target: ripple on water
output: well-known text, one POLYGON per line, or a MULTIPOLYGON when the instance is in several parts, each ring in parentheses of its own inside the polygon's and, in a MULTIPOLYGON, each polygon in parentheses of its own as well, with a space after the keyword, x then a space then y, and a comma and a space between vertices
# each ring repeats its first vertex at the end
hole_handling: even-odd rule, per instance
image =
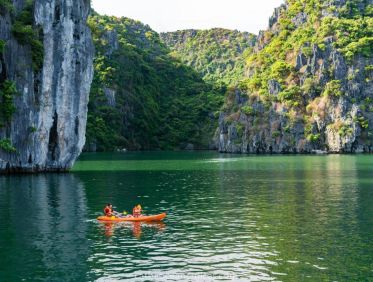
MULTIPOLYGON (((0 278, 5 270, 7 275, 14 273, 34 273, 34 280, 51 280, 55 277, 67 278, 63 281, 102 281, 119 280, 144 281, 146 276, 151 281, 255 281, 317 281, 330 280, 363 281, 372 276, 371 264, 373 251, 372 231, 373 203, 371 169, 373 162, 371 158, 360 160, 360 157, 325 158, 313 157, 223 157, 214 154, 210 157, 156 162, 151 158, 149 171, 144 171, 146 160, 140 163, 132 160, 120 162, 118 170, 105 173, 87 171, 66 176, 55 175, 8 178, 0 178, 0 254, 6 267, 18 266, 12 272, 0 267, 0 278), (114 202, 121 208, 129 210, 139 199, 147 211, 158 212, 167 211, 168 215, 164 224, 100 224, 95 221, 106 201, 114 202), (42 267, 51 270, 49 275, 42 271, 42 267), (139 171, 135 166, 141 164, 139 171)), ((8 281, 18 281, 17 276, 8 281)))

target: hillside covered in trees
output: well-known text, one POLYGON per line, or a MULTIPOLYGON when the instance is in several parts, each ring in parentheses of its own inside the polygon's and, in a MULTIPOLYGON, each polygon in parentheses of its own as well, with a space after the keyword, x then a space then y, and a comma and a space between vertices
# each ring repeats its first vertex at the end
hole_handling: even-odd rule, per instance
POLYGON ((119 18, 99 15, 95 13, 89 18, 88 22, 93 34, 93 38, 96 49, 96 56, 94 61, 95 71, 91 92, 89 106, 86 150, 112 150, 116 148, 127 148, 135 150, 144 149, 182 149, 189 145, 189 148, 207 148, 217 124, 217 113, 223 102, 224 92, 210 84, 205 82, 197 72, 170 54, 170 50, 160 41, 159 35, 148 26, 136 21, 126 18, 119 18))
POLYGON ((373 148, 373 60, 372 56, 373 40, 373 6, 371 1, 356 0, 352 1, 289 0, 275 11, 269 22, 269 29, 260 33, 252 52, 246 59, 247 76, 236 89, 229 91, 219 122, 219 128, 214 138, 221 152, 277 152, 281 153, 322 151, 339 153, 344 152, 371 152, 373 148))
POLYGON ((371 151, 373 134, 372 38, 373 34, 372 4, 362 0, 347 1, 289 0, 275 11, 269 22, 269 28, 255 36, 249 33, 222 29, 200 30, 185 30, 158 34, 142 23, 125 18, 110 17, 93 14, 89 20, 96 48, 95 75, 92 87, 88 120, 87 149, 109 150, 123 147, 135 149, 216 148, 223 152, 277 152, 281 153, 322 151, 335 152, 354 152, 371 151))
POLYGON ((233 85, 240 81, 244 76, 245 68, 245 57, 249 55, 255 43, 256 36, 247 32, 240 32, 236 30, 232 30, 217 28, 207 30, 183 30, 174 32, 162 33, 160 35, 163 42, 173 51, 172 55, 194 69, 203 76, 204 80, 214 84, 223 85, 233 85))

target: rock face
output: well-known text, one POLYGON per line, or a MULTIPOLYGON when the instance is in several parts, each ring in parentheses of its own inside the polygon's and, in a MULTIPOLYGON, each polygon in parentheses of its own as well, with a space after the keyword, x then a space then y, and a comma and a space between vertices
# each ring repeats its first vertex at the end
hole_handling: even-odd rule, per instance
POLYGON ((372 152, 373 148, 373 67, 371 22, 367 21, 371 6, 358 1, 330 1, 324 4, 317 13, 312 14, 313 9, 300 1, 295 1, 298 7, 302 7, 298 12, 293 5, 288 3, 277 9, 271 18, 269 30, 260 33, 248 69, 248 86, 229 93, 223 110, 220 114, 219 125, 214 138, 216 145, 221 152, 242 153, 300 153, 323 152, 335 153, 372 152), (366 21, 369 26, 361 28, 361 34, 354 38, 348 26, 355 24, 357 16, 361 16, 360 22, 366 21), (319 30, 313 30, 310 15, 316 18, 321 30, 330 29, 322 34, 319 30), (299 48, 294 45, 298 43, 293 39, 292 34, 303 34, 299 48), (304 40, 307 30, 312 36, 304 40), (292 42, 293 46, 286 50, 288 42, 292 42), (258 63, 258 58, 268 62, 258 63), (355 45, 360 46, 353 52, 355 45), (343 34, 342 40, 338 33, 343 34), (269 56, 275 54, 273 59, 269 56))
POLYGON ((13 0, 13 12, 3 8, 0 17, 0 39, 5 42, 4 50, 1 59, 1 84, 5 81, 11 81, 16 87, 18 94, 14 95, 13 101, 15 111, 11 118, 3 123, 0 129, 0 140, 10 143, 13 148, 9 150, 0 147, 0 171, 34 172, 41 171, 64 171, 69 169, 81 152, 85 141, 85 131, 86 127, 88 98, 93 74, 93 60, 94 50, 90 30, 85 23, 90 11, 90 0, 35 0, 31 8, 32 14, 32 29, 39 29, 40 41, 43 47, 43 59, 41 68, 37 69, 33 64, 34 58, 33 45, 26 42, 21 42, 14 34, 12 27, 18 16, 24 11, 26 3, 22 0, 13 0))

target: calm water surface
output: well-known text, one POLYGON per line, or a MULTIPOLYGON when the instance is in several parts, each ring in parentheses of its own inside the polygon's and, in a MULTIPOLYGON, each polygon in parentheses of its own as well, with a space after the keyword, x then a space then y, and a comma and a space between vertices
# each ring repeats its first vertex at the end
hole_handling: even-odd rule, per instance
POLYGON ((211 281, 215 280, 256 281, 373 281, 373 156, 255 156, 221 155, 215 153, 153 152, 148 153, 85 154, 78 161, 72 173, 22 176, 0 176, 0 281, 105 281, 130 279, 134 281, 211 281), (135 224, 129 223, 106 225, 95 221, 106 202, 113 202, 118 211, 131 210, 134 204, 141 203, 146 213, 168 212, 168 217, 163 224, 135 224))

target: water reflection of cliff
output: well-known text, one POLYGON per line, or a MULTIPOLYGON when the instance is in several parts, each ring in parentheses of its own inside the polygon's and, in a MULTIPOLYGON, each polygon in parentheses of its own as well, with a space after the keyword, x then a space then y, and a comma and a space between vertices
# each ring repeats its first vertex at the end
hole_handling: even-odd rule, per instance
POLYGON ((86 243, 81 243, 85 240, 87 229, 86 216, 87 210, 85 193, 84 188, 78 178, 70 174, 59 175, 54 174, 38 175, 5 177, 0 177, 0 242, 2 258, 2 264, 0 271, 9 276, 7 281, 13 281, 25 278, 42 279, 49 277, 58 277, 62 280, 69 281, 85 278, 85 262, 88 255, 88 247, 86 243), (1 269, 5 265, 6 269, 1 269))

